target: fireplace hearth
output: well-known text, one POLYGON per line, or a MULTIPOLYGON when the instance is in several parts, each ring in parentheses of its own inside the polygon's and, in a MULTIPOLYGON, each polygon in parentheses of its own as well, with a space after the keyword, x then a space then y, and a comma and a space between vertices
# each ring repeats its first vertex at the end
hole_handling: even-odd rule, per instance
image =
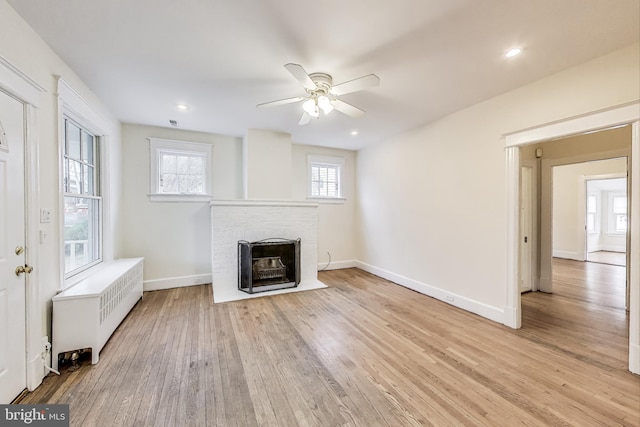
POLYGON ((238 241, 238 289, 249 294, 296 287, 300 282, 300 239, 293 240, 281 239, 268 239, 255 242, 238 241))

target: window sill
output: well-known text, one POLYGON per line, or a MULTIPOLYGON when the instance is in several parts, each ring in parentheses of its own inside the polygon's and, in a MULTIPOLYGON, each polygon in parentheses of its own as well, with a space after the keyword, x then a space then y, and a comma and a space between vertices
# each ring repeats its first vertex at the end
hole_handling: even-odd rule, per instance
POLYGON ((58 291, 61 292, 70 288, 94 274, 99 271, 103 268, 105 264, 102 259, 101 259, 87 265, 83 269, 79 269, 78 271, 64 279, 63 287, 58 291))
POLYGON ((150 202, 209 202, 212 200, 212 196, 208 195, 178 194, 165 194, 158 193, 154 194, 148 194, 150 202))
POLYGON ((316 203, 323 204, 345 204, 347 200, 346 198, 338 198, 312 197, 308 197, 307 200, 312 201, 316 203))

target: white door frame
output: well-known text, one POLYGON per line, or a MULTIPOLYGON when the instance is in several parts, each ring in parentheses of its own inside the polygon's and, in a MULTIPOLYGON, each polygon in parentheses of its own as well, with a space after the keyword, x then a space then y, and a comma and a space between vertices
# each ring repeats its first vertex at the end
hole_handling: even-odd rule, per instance
POLYGON ((520 221, 520 262, 519 266, 520 270, 520 291, 534 291, 538 288, 534 283, 534 259, 535 229, 533 220, 534 216, 534 192, 533 175, 534 167, 529 165, 521 165, 521 191, 520 210, 521 214, 520 221), (522 285, 524 281, 524 289, 522 285))
POLYGON ((506 153, 507 193, 507 278, 506 289, 507 299, 504 311, 505 315, 504 324, 513 328, 521 328, 521 302, 519 288, 519 265, 518 260, 519 244, 520 147, 527 145, 625 124, 632 124, 632 143, 630 169, 630 186, 633 190, 629 201, 630 213, 630 240, 629 269, 630 286, 629 367, 629 371, 640 375, 640 255, 640 222, 640 197, 632 197, 640 187, 640 102, 635 102, 607 110, 565 120, 510 134, 505 136, 506 153))
POLYGON ((24 153, 25 157, 25 223, 26 233, 25 240, 26 244, 25 259, 27 264, 34 267, 32 273, 26 276, 26 364, 26 385, 29 390, 34 390, 42 381, 45 374, 42 353, 43 348, 42 339, 44 335, 42 328, 44 311, 41 302, 39 266, 39 204, 38 137, 37 114, 40 101, 40 95, 45 92, 43 88, 0 55, 0 88, 14 96, 24 103, 26 124, 24 153))

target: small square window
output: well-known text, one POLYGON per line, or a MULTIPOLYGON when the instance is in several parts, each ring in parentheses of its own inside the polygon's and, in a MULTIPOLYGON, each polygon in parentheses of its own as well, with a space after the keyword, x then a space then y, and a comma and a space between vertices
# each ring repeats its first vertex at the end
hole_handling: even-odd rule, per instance
POLYGON ((165 200, 170 201, 176 197, 182 201, 201 201, 210 199, 211 155, 212 145, 208 144, 150 138, 150 196, 153 201, 165 200), (164 197, 171 195, 171 199, 164 197))
POLYGON ((308 155, 309 178, 308 187, 308 198, 334 199, 340 199, 344 198, 343 185, 343 180, 344 158, 326 156, 308 155))

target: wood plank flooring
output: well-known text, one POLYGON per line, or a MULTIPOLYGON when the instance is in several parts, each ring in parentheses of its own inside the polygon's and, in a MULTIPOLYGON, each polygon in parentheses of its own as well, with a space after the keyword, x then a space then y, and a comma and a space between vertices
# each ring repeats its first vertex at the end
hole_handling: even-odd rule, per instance
MULTIPOLYGON (((356 269, 321 272, 320 277, 330 288, 213 305, 210 286, 199 286, 146 293, 103 350, 98 365, 85 364, 73 372, 65 371, 61 377, 49 375, 37 390, 26 395, 20 403, 69 403, 72 426, 524 426, 640 426, 640 378, 627 372, 627 314, 612 301, 599 305, 600 296, 586 291, 584 301, 572 285, 559 284, 554 295, 531 293, 523 295, 523 328, 515 331, 356 269)), ((566 283, 582 274, 571 264, 553 268, 566 283)))

